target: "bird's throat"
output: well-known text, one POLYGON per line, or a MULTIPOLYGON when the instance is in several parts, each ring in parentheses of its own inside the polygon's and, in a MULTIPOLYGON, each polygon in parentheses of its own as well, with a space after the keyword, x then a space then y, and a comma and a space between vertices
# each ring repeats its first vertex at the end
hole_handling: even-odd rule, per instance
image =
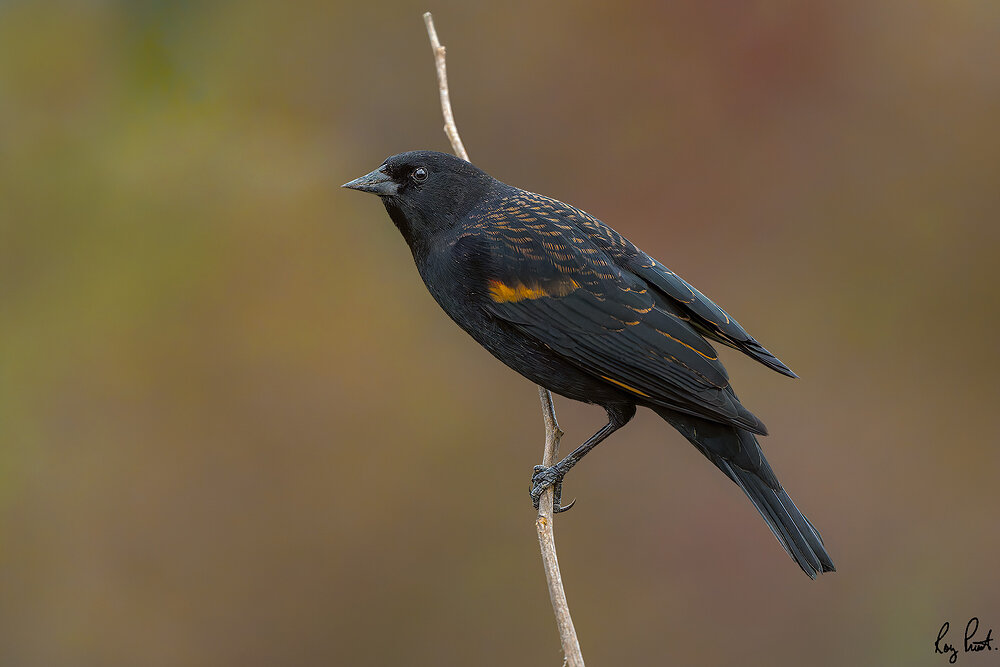
POLYGON ((416 239, 414 232, 413 225, 400 205, 398 199, 391 197, 383 197, 382 200, 391 219, 410 247, 414 249, 414 243, 416 239))

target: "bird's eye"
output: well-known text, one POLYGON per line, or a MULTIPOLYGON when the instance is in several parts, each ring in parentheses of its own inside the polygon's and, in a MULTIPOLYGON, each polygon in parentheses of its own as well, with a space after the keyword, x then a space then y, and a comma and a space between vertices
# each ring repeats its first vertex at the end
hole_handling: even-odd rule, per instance
POLYGON ((428 176, 428 170, 424 167, 418 167, 412 172, 411 176, 414 181, 418 183, 424 182, 428 176))

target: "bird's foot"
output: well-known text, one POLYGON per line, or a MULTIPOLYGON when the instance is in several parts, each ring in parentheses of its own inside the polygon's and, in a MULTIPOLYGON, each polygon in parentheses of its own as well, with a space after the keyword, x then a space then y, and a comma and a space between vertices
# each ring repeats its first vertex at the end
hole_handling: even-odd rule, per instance
POLYGON ((534 508, 538 510, 542 493, 550 486, 554 486, 554 500, 553 509, 554 513, 564 512, 572 508, 576 501, 575 498, 568 506, 561 506, 562 481, 565 473, 559 470, 558 466, 547 467, 542 465, 536 465, 532 475, 530 492, 534 508))

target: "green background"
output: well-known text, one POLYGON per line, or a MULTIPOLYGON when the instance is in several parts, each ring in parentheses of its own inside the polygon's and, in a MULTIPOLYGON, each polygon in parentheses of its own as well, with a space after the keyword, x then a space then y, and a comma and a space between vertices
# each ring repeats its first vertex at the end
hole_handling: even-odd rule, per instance
MULTIPOLYGON (((555 522, 560 558, 584 653, 590 665, 934 665, 933 641, 946 619, 956 642, 969 616, 1000 630, 997 337, 1000 272, 1000 3, 896 0, 885 2, 468 3, 464 2, 0 2, 0 664, 18 666, 199 665, 559 665, 561 656, 537 552, 527 481, 541 455, 542 431, 535 388, 487 355, 441 313, 418 280, 408 251, 377 200, 337 187, 404 149, 447 149, 422 11, 433 10, 447 51, 456 118, 473 161, 502 180, 573 203, 605 220, 714 299, 802 377, 793 382, 732 353, 724 355, 740 397, 771 428, 763 446, 788 491, 822 532, 839 571, 811 583, 787 558, 742 493, 662 421, 646 411, 572 472, 564 492, 578 507, 555 522)), ((600 409, 557 401, 568 449, 603 422, 600 409)), ((959 656, 959 664, 994 665, 995 655, 959 656)))

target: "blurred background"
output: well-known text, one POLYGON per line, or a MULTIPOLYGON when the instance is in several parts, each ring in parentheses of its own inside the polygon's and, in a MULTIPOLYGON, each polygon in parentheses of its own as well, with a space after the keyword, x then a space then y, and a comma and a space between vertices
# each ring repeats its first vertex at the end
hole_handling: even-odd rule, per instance
MULTIPOLYGON (((790 494, 822 532, 839 571, 811 583, 782 551, 746 498, 667 425, 646 411, 571 473, 564 494, 580 502, 555 524, 563 572, 587 664, 934 665, 934 639, 945 620, 957 644, 970 616, 1000 631, 997 394, 1000 263, 1000 4, 983 1, 606 3, 110 2, 0 2, 0 665, 560 665, 561 654, 540 564, 527 483, 543 447, 536 388, 497 363, 443 315, 420 283, 407 249, 376 199, 338 188, 395 153, 416 148, 446 150, 432 59, 420 13, 433 9, 445 45, 457 121, 473 161, 502 180, 573 203, 605 220, 711 296, 802 377, 792 382, 731 352, 724 355, 742 400, 770 426, 764 448, 790 494)), ((566 452, 604 423, 600 408, 557 402, 566 452)))

